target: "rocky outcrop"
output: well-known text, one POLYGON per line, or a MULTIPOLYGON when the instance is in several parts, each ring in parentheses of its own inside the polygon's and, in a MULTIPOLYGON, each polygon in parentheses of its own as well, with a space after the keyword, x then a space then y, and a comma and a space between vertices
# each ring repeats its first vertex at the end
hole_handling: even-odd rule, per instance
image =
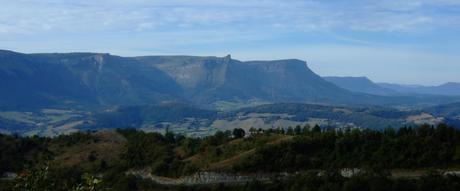
POLYGON ((144 179, 148 179, 153 181, 159 184, 166 185, 191 185, 214 184, 221 184, 219 183, 228 184, 240 184, 248 182, 255 180, 263 182, 271 181, 275 178, 280 179, 286 178, 289 174, 256 174, 258 173, 250 174, 234 174, 228 173, 206 172, 199 172, 192 175, 178 178, 171 178, 156 176, 151 174, 149 170, 144 169, 140 170, 131 170, 126 173, 131 174, 139 177, 144 179))

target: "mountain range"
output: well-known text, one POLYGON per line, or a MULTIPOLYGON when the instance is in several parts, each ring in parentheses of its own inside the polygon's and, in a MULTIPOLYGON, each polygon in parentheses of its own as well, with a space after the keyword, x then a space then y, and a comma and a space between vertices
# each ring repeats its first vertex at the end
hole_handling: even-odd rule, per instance
POLYGON ((3 50, 0 54, 0 108, 5 109, 51 108, 97 108, 121 105, 134 105, 155 104, 169 102, 182 102, 206 108, 219 109, 225 109, 269 103, 290 102, 349 105, 407 105, 447 103, 457 101, 459 97, 408 96, 388 97, 371 88, 371 92, 376 91, 378 95, 372 95, 358 92, 354 89, 327 81, 310 70, 304 61, 293 59, 266 61, 241 61, 233 59, 229 55, 224 57, 162 56, 125 57, 99 53, 75 53, 25 54, 3 50))
POLYGON ((395 91, 399 93, 410 94, 422 94, 437 95, 441 95, 456 96, 460 95, 460 83, 453 82, 449 82, 436 86, 432 86, 410 85, 393 84, 389 83, 378 83, 378 85, 384 88, 390 89, 395 91))
POLYGON ((349 91, 365 93, 376 95, 392 96, 403 95, 431 95, 454 96, 460 96, 460 83, 452 82, 445 83, 438 86, 407 85, 387 83, 376 83, 372 81, 366 77, 345 77, 327 76, 322 78, 342 88, 349 90, 349 91))

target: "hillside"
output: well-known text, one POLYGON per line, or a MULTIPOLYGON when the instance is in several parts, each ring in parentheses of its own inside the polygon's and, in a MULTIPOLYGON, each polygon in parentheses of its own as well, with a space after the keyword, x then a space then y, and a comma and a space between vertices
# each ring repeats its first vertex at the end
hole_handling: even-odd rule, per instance
POLYGON ((218 132, 213 135, 201 138, 186 137, 169 132, 165 134, 147 133, 130 129, 81 133, 76 133, 50 138, 9 136, 0 134, 0 174, 8 173, 8 177, 0 179, 0 185, 2 189, 35 187, 45 190, 71 190, 77 185, 94 187, 98 190, 209 190, 218 184, 220 188, 233 188, 241 190, 249 184, 255 184, 259 190, 266 187, 278 186, 276 190, 284 190, 283 185, 290 189, 296 185, 304 187, 325 186, 338 182, 360 184, 366 188, 370 185, 358 182, 364 179, 378 180, 371 185, 381 188, 393 183, 395 187, 412 188, 427 181, 442 187, 457 181, 460 131, 458 129, 442 124, 435 127, 425 125, 414 128, 388 129, 384 131, 337 130, 322 130, 316 127, 298 127, 286 129, 277 128, 262 130, 255 130, 241 134, 239 129, 232 131, 218 132), (399 185, 405 181, 414 182, 405 186, 399 185), (331 178, 336 181, 326 181, 331 178))
POLYGON ((425 110, 430 112, 434 114, 450 117, 460 117, 460 103, 453 103, 451 104, 441 105, 433 107, 426 108, 425 110))
POLYGON ((423 110, 434 115, 442 116, 445 117, 445 121, 448 122, 453 125, 460 125, 460 103, 454 103, 450 104, 442 105, 426 108, 423 110))
POLYGON ((181 99, 181 89, 166 75, 156 68, 148 67, 141 63, 131 59, 114 56, 107 54, 85 53, 53 54, 23 54, 7 51, 0 51, 0 85, 2 94, 0 96, 0 107, 23 109, 53 107, 81 107, 90 108, 94 106, 113 105, 143 104, 147 103, 181 99))

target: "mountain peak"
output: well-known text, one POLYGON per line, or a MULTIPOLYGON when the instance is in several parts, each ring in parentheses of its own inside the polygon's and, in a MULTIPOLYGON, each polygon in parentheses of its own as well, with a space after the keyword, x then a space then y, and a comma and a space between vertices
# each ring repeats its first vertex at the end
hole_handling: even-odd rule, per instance
POLYGON ((0 55, 25 55, 23 53, 15 52, 16 51, 4 50, 0 49, 0 55))

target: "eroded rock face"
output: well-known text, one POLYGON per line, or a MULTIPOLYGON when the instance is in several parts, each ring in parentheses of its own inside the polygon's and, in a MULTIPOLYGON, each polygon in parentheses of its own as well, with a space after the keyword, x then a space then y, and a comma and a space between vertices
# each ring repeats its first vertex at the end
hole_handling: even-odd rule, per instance
POLYGON ((242 62, 237 60, 233 60, 230 56, 222 57, 201 57, 179 56, 155 56, 153 57, 138 57, 137 59, 152 66, 157 67, 173 78, 186 92, 186 96, 191 98, 195 103, 210 103, 221 100, 230 101, 245 101, 253 99, 274 102, 281 101, 285 102, 290 101, 302 101, 333 100, 342 95, 346 95, 350 93, 324 80, 309 69, 304 61, 294 59, 270 61, 256 61, 242 62))

